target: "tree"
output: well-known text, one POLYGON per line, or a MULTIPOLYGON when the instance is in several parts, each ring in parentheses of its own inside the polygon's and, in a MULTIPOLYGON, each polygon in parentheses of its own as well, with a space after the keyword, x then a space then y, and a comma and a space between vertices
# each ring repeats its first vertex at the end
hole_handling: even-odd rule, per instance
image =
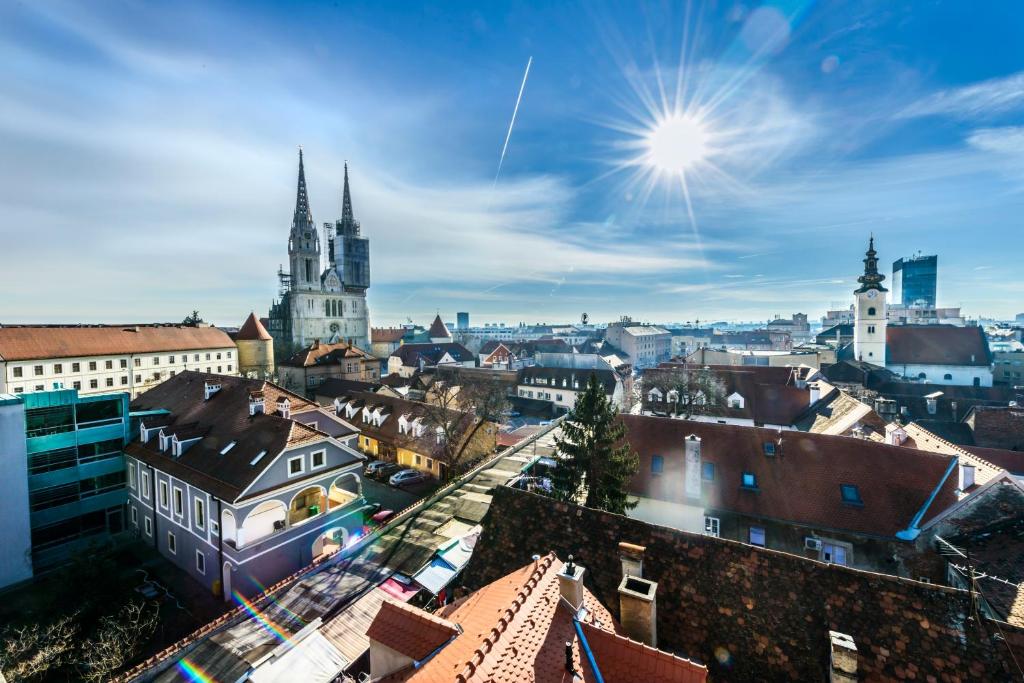
POLYGON ((0 636, 0 670, 7 679, 13 681, 29 681, 43 678, 71 661, 77 648, 76 639, 78 628, 75 614, 64 616, 46 626, 36 623, 18 627, 7 627, 0 636))
POLYGON ((725 385, 708 366, 697 367, 692 364, 667 368, 657 368, 646 371, 642 380, 644 398, 649 406, 663 401, 669 414, 689 419, 695 415, 709 414, 725 403, 726 395, 725 385), (653 400, 651 394, 652 390, 657 391, 653 400))
POLYGON ((591 374, 585 389, 579 396, 574 407, 561 424, 561 435, 555 438, 557 465, 552 474, 553 496, 561 500, 582 503, 589 507, 622 514, 636 506, 636 501, 630 501, 626 488, 630 478, 639 470, 638 457, 624 440, 628 429, 617 417, 617 410, 608 399, 603 386, 595 374, 591 374))
POLYGON ((153 635, 157 626, 159 617, 159 609, 157 603, 133 602, 124 606, 118 613, 101 618, 94 635, 83 644, 79 666, 84 680, 92 683, 107 680, 137 654, 141 645, 153 635))
POLYGON ((433 375, 433 380, 425 392, 425 401, 417 408, 428 437, 436 441, 435 455, 445 466, 442 471, 446 480, 453 479, 481 456, 492 452, 496 442, 497 426, 507 409, 507 393, 509 384, 506 373, 476 370, 471 372, 459 367, 449 368, 441 367, 433 375))
POLYGON ((204 321, 197 310, 194 310, 190 315, 186 316, 186 318, 182 321, 182 325, 195 327, 205 322, 204 321))

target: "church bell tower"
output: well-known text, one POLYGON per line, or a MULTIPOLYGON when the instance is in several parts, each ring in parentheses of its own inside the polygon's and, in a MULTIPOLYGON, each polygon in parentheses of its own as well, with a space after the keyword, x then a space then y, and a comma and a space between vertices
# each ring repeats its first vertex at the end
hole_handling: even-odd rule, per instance
POLYGON ((311 213, 305 179, 302 148, 299 148, 299 164, 296 203, 288 244, 291 282, 291 290, 296 291, 320 291, 321 252, 318 232, 311 213))
POLYGON ((857 278, 861 285, 855 292, 854 359, 885 367, 886 363, 887 290, 881 283, 886 277, 878 272, 878 261, 872 236, 866 253, 864 274, 857 278))

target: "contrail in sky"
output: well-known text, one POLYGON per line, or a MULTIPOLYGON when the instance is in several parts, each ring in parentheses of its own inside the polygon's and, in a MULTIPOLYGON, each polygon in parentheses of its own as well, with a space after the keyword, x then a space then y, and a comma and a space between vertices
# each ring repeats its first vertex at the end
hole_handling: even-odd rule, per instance
POLYGON ((525 87, 532 62, 532 55, 528 60, 519 92, 502 150, 497 171, 493 185, 496 185, 506 153, 518 110, 525 87))

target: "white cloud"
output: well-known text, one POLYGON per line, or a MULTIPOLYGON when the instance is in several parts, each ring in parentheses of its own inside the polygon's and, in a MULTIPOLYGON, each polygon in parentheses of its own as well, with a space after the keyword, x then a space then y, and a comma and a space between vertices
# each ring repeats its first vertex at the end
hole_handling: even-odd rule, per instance
POLYGON ((1024 126, 1009 126, 1005 127, 979 129, 972 132, 967 140, 970 145, 982 151, 1004 154, 1020 155, 1024 153, 1024 126))
POLYGON ((1008 76, 984 81, 957 88, 941 90, 914 102, 898 113, 897 118, 912 118, 924 116, 943 115, 966 119, 976 119, 1018 110, 1024 106, 1024 72, 1018 72, 1008 76))

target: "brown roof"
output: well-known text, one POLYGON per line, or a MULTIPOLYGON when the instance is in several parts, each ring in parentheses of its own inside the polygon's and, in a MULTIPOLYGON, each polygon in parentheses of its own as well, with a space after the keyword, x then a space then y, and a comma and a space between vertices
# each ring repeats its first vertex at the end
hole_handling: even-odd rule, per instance
POLYGON ((371 341, 374 343, 386 343, 400 341, 408 330, 399 326, 398 328, 372 328, 371 333, 371 341))
POLYGON ((235 335, 235 340, 252 341, 269 341, 273 339, 266 329, 253 312, 249 316, 235 335))
POLYGON ((988 366, 993 362, 983 329, 975 326, 961 327, 942 325, 902 325, 887 327, 886 338, 887 365, 892 366, 915 364, 978 366, 988 366))
MULTIPOLYGON (((444 451, 443 445, 439 444, 434 432, 435 426, 428 423, 430 409, 424 403, 377 393, 353 391, 335 399, 343 406, 349 403, 360 411, 367 406, 371 412, 378 407, 386 417, 380 425, 363 421, 361 413, 356 411, 350 419, 342 407, 339 417, 348 420, 366 436, 377 440, 387 445, 400 446, 425 456, 441 455, 444 451), (410 421, 420 418, 425 428, 422 436, 416 437, 411 433, 401 434, 399 430, 400 418, 404 415, 410 421)), ((469 413, 462 413, 463 419, 469 422, 474 417, 469 413)), ((458 411, 450 410, 449 414, 456 415, 458 411)))
POLYGON ((339 364, 345 359, 355 359, 377 361, 375 357, 363 350, 353 345, 343 342, 331 344, 317 341, 298 351, 286 360, 282 361, 279 365, 295 367, 307 367, 334 364, 339 364))
POLYGON ((197 327, 178 325, 135 325, 131 326, 38 326, 0 327, 0 360, 9 361, 161 352, 234 347, 234 343, 226 333, 215 327, 197 327))
POLYGON ((1024 451, 1017 451, 1002 449, 971 446, 964 446, 963 449, 974 455, 1015 475, 1024 475, 1024 451))
POLYGON ((980 447, 1015 450, 1024 450, 1024 407, 1014 406, 989 407, 975 406, 965 419, 972 429, 974 443, 980 447))
POLYGON ((428 336, 431 338, 435 338, 450 337, 451 335, 450 331, 442 320, 439 313, 435 318, 428 331, 428 336))
MULTIPOLYGON (((170 416, 154 416, 154 424, 165 424, 163 431, 169 435, 180 429, 185 433, 203 437, 176 458, 159 450, 158 433, 154 432, 147 443, 141 443, 137 432, 125 449, 128 454, 225 500, 236 501, 283 449, 306 443, 327 440, 328 434, 296 421, 298 414, 320 410, 316 404, 268 382, 243 378, 186 371, 168 379, 131 402, 132 411, 167 410, 170 416), (249 416, 249 394, 261 391, 264 397, 266 413, 249 416), (278 402, 287 397, 293 419, 286 419, 276 414, 278 402), (219 383, 221 387, 208 401, 204 399, 206 381, 219 383), (261 451, 267 452, 256 465, 250 464, 261 451), (220 453, 231 441, 236 444, 225 453, 220 453)), ((150 418, 144 417, 141 422, 150 428, 150 418)))
POLYGON ((703 463, 715 463, 714 481, 702 483, 705 508, 725 510, 742 515, 780 520, 820 529, 836 529, 889 538, 909 527, 917 514, 924 509, 919 524, 956 502, 957 476, 948 474, 953 456, 893 446, 866 439, 623 414, 620 418, 628 426, 627 440, 639 456, 640 466, 629 487, 632 494, 672 502, 685 502, 684 479, 684 439, 691 434, 700 437, 703 463), (863 505, 843 503, 841 484, 857 485, 863 505), (757 491, 742 488, 742 474, 755 474, 757 491), (652 473, 651 460, 656 454, 663 458, 662 473, 652 473), (766 455, 766 443, 774 447, 774 456, 766 455), (939 491, 929 507, 925 504, 935 490, 939 491))
MULTIPOLYGON (((535 565, 530 564, 484 587, 465 598, 438 611, 438 616, 460 627, 463 632, 418 668, 400 671, 382 680, 451 683, 457 680, 553 683, 576 681, 593 682, 597 678, 583 655, 573 624, 573 613, 561 602, 557 573, 564 564, 549 553, 535 565), (574 678, 565 668, 565 645, 572 642, 574 678)), ((618 629, 611 614, 588 590, 584 589, 586 637, 591 646, 596 642, 595 659, 606 681, 620 683, 667 683, 671 681, 704 681, 707 669, 691 662, 646 648, 615 634, 618 629), (619 665, 620 660, 635 661, 632 657, 638 651, 648 661, 629 672, 619 665), (651 674, 651 662, 655 662, 657 674, 651 674)))
POLYGON ((417 608, 391 600, 385 600, 367 631, 367 636, 397 652, 417 661, 424 659, 459 633, 459 629, 452 623, 417 608))

